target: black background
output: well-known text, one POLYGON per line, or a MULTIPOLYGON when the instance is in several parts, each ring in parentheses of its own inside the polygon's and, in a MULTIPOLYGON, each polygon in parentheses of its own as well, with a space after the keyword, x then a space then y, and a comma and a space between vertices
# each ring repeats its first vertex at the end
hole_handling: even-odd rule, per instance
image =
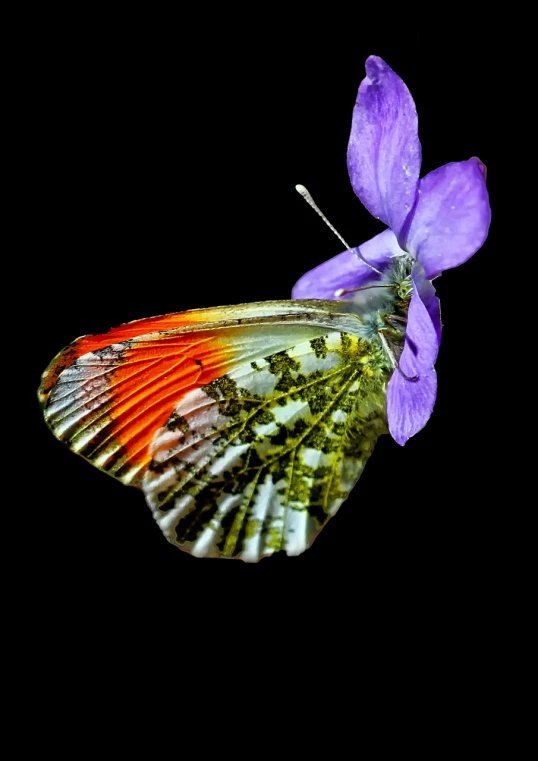
POLYGON ((38 294, 31 305, 36 333, 29 376, 36 390, 40 374, 57 351, 78 336, 107 329, 133 319, 190 308, 289 297, 292 285, 302 273, 342 250, 341 244, 293 189, 297 182, 305 185, 340 233, 355 246, 383 229, 354 196, 347 174, 346 149, 354 101, 368 54, 379 54, 406 82, 417 104, 424 174, 445 163, 478 155, 487 166, 493 221, 488 241, 472 260, 435 281, 442 304, 444 335, 438 362, 439 392, 435 411, 427 427, 403 447, 382 436, 354 492, 307 552, 298 558, 272 557, 257 564, 192 558, 166 542, 138 490, 122 486, 64 448, 46 429, 33 390, 28 398, 37 460, 30 479, 37 515, 26 551, 28 567, 35 561, 36 582, 45 584, 48 604, 99 630, 113 617, 127 616, 134 626, 162 619, 225 625, 258 616, 279 621, 310 616, 335 621, 335 632, 351 622, 403 615, 409 606, 441 617, 439 601, 473 610, 499 591, 504 549, 498 546, 502 511, 492 507, 491 453, 497 442, 488 386, 494 346, 488 317, 497 284, 500 253, 495 233, 499 159, 495 133, 500 62, 484 41, 466 33, 432 45, 424 34, 411 33, 397 46, 345 30, 341 39, 271 37, 271 44, 223 39, 218 48, 200 38, 194 52, 186 52, 187 30, 175 40, 161 39, 159 33, 115 27, 114 33, 74 34, 49 45, 34 72, 31 105, 33 122, 31 199, 40 266, 26 277, 38 294))

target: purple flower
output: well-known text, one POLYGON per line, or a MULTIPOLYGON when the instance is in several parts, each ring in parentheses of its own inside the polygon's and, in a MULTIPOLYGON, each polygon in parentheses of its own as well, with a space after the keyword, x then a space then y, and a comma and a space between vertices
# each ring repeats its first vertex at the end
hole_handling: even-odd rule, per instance
MULTIPOLYGON (((357 248, 362 258, 384 273, 400 258, 409 263, 412 289, 403 348, 398 364, 401 372, 393 372, 387 388, 387 412, 390 433, 401 446, 427 423, 435 404, 437 381, 434 367, 441 338, 440 304, 431 281, 445 270, 462 264, 480 248, 486 239, 491 216, 485 180, 486 168, 477 158, 446 164, 420 179, 421 155, 416 107, 410 93, 402 79, 379 57, 371 56, 366 60, 366 76, 360 85, 353 115, 347 158, 349 174, 354 191, 370 213, 388 225, 387 229, 357 248)), ((350 251, 345 251, 303 275, 293 288, 292 298, 334 299, 339 289, 351 290, 378 281, 381 277, 350 251)))

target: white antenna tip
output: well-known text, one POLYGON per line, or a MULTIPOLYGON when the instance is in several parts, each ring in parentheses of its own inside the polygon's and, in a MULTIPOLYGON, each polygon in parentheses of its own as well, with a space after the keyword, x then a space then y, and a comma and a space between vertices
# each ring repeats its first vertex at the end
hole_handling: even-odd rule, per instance
POLYGON ((346 294, 346 290, 342 288, 338 288, 334 293, 334 297, 337 298, 341 297, 345 292, 346 294))
MULTIPOLYGON (((340 234, 336 230, 321 211, 306 188, 303 185, 299 184, 295 186, 297 191, 322 218, 330 228, 337 236, 350 252, 365 264, 372 270, 378 274, 382 273, 363 258, 359 251, 350 248, 349 246, 340 234)), ((335 295, 338 299, 338 290, 335 295)))

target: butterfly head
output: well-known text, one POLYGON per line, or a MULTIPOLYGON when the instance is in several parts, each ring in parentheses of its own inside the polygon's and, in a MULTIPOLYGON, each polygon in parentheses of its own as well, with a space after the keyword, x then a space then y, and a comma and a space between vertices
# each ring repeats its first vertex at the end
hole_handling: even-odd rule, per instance
POLYGON ((397 257, 384 271, 380 276, 373 273, 372 278, 362 286, 348 293, 348 298, 341 301, 342 311, 351 312, 358 317, 363 327, 361 333, 365 339, 379 343, 379 332, 389 330, 395 340, 403 343, 412 289, 411 272, 413 261, 409 256, 397 257))

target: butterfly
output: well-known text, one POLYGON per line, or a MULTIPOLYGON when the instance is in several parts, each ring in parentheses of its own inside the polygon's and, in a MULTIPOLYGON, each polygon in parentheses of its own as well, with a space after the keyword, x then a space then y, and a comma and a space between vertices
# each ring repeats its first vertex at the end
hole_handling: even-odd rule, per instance
POLYGON ((344 301, 301 300, 254 303, 186 311, 130 322, 103 334, 80 337, 61 351, 44 372, 38 394, 47 424, 58 439, 95 466, 125 484, 140 488, 167 540, 196 556, 238 558, 251 563, 280 550, 295 556, 307 549, 330 517, 334 515, 359 478, 380 434, 387 432, 385 391, 394 367, 384 347, 389 339, 396 346, 403 343, 405 316, 409 301, 408 279, 398 277, 394 289, 385 288, 381 301, 351 312, 344 301), (380 323, 385 337, 379 341, 380 323))

